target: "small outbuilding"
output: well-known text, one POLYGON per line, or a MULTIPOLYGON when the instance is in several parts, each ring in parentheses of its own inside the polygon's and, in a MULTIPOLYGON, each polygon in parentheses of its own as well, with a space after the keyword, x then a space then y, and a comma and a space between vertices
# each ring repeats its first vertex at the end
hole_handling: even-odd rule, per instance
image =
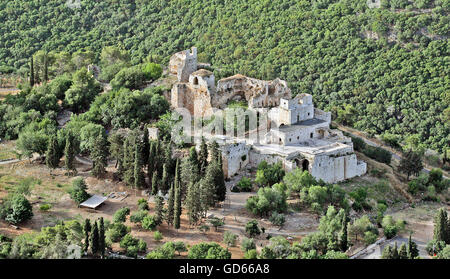
POLYGON ((94 195, 88 199, 82 203, 81 202, 80 207, 84 207, 94 209, 94 210, 96 209, 107 200, 107 197, 105 197, 97 195, 94 195))

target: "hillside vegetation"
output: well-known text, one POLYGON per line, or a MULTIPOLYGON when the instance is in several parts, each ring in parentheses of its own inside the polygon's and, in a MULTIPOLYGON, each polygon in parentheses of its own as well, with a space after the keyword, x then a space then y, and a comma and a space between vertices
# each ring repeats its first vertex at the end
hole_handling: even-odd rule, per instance
POLYGON ((94 62, 99 62, 101 50, 106 46, 117 45, 129 51, 132 65, 140 64, 150 57, 150 61, 165 64, 172 53, 195 46, 199 47, 200 61, 212 63, 218 77, 239 73, 263 79, 283 78, 287 80, 295 93, 312 93, 318 107, 332 111, 338 121, 373 134, 387 134, 399 135, 401 140, 416 133, 422 143, 441 152, 450 145, 450 101, 448 37, 450 22, 448 14, 450 5, 448 0, 423 0, 415 1, 399 0, 381 1, 381 8, 369 8, 366 0, 317 0, 313 1, 271 0, 177 0, 170 1, 152 0, 108 0, 102 1, 82 0, 79 8, 68 7, 65 0, 0 1, 0 72, 15 72, 21 75, 27 75, 30 57, 38 51, 74 53, 89 49, 94 55, 94 62))

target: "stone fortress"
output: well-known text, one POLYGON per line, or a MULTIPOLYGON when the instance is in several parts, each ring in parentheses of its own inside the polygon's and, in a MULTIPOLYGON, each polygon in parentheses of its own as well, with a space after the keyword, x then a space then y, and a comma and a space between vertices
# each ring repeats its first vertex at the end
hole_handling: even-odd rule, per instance
MULTIPOLYGON (((343 136, 341 131, 330 129, 331 113, 320 110, 314 107, 311 94, 299 94, 292 98, 291 93, 286 81, 278 79, 271 81, 265 81, 247 77, 239 74, 219 80, 216 85, 214 74, 206 69, 201 69, 202 65, 197 62, 197 50, 194 46, 192 49, 179 52, 170 57, 169 74, 175 76, 177 80, 173 86, 171 92, 170 101, 173 108, 185 108, 195 117, 205 117, 209 116, 219 109, 225 109, 231 101, 245 101, 248 105, 248 110, 256 113, 259 124, 255 131, 259 136, 252 138, 223 135, 202 134, 208 141, 217 140, 222 150, 224 174, 229 178, 248 166, 255 166, 264 160, 270 163, 282 162, 283 167, 288 171, 298 168, 309 171, 317 179, 321 179, 328 183, 332 183, 341 181, 366 174, 366 163, 358 160, 353 149, 353 144, 350 138, 343 136), (263 126, 265 132, 261 137, 257 130, 263 126), (262 115, 266 118, 263 122, 259 120, 262 115)), ((247 135, 253 132, 249 131, 247 135)))

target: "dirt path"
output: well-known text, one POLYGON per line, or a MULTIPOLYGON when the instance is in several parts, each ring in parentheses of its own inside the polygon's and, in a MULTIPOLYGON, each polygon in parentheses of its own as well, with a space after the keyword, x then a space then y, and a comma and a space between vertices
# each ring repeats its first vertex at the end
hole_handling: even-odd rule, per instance
MULTIPOLYGON (((380 147, 388 151, 392 154, 392 158, 397 161, 398 164, 402 158, 402 156, 401 152, 396 150, 389 146, 388 146, 381 141, 377 139, 370 138, 370 139, 362 132, 346 126, 341 125, 337 123, 333 122, 334 125, 337 126, 339 130, 346 132, 352 135, 360 138, 363 139, 366 144, 376 147, 380 147)), ((424 168, 422 171, 426 173, 429 173, 434 167, 427 165, 424 161, 424 168)), ((450 174, 444 170, 442 170, 444 174, 443 177, 447 179, 450 179, 450 174)))

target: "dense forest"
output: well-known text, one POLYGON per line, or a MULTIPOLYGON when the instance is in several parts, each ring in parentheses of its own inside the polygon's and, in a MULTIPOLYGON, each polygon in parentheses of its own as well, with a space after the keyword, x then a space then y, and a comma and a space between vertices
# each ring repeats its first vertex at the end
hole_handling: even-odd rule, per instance
POLYGON ((12 1, 0 0, 0 72, 13 72, 24 76, 28 75, 30 58, 39 51, 49 52, 92 53, 94 62, 101 62, 101 50, 106 46, 115 45, 127 50, 130 55, 130 65, 137 65, 149 60, 166 65, 171 54, 194 45, 198 47, 200 60, 212 64, 218 77, 239 73, 262 79, 282 78, 288 81, 294 93, 312 93, 318 107, 329 110, 342 122, 373 134, 386 134, 399 136, 403 141, 407 135, 417 135, 422 143, 441 152, 450 144, 450 99, 448 38, 450 27, 450 2, 446 0, 382 0, 379 8, 369 7, 366 0, 317 0, 313 1, 271 0, 147 0, 81 0, 79 7, 71 5, 62 0, 42 0, 12 1))

